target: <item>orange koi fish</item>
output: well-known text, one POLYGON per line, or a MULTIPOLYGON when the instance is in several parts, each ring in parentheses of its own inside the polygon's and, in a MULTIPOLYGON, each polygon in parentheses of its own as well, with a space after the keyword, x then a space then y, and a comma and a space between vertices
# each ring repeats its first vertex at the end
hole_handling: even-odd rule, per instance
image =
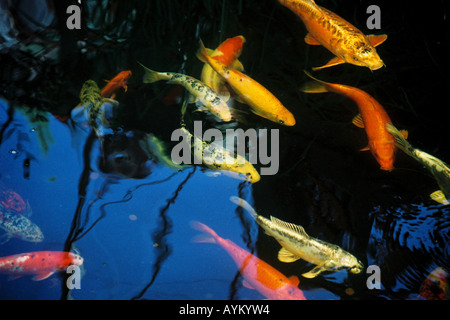
POLYGON ((72 265, 81 266, 83 263, 83 258, 80 256, 70 252, 52 251, 39 251, 35 252, 25 253, 3 257, 0 258, 0 273, 8 274, 16 278, 26 275, 34 275, 33 280, 37 281, 45 279, 51 276, 53 273, 65 270, 72 265))
POLYGON ((115 96, 115 91, 121 87, 123 87, 126 93, 128 87, 127 86, 127 82, 131 76, 132 72, 128 70, 129 71, 122 71, 115 76, 112 80, 108 81, 108 83, 101 91, 101 95, 105 97, 108 97, 113 99, 115 96))
POLYGON ((222 76, 243 101, 251 107, 252 112, 271 121, 288 126, 292 126, 296 124, 295 119, 291 112, 285 108, 281 102, 269 91, 263 86, 248 76, 239 71, 226 66, 222 63, 208 55, 208 54, 201 40, 201 45, 199 51, 197 52, 197 56, 202 62, 207 63, 221 76, 222 76))
POLYGON ((241 274, 245 280, 243 285, 251 289, 255 289, 268 299, 275 300, 306 300, 302 291, 298 288, 299 280, 295 275, 288 278, 277 270, 265 262, 261 260, 249 252, 241 248, 230 240, 221 238, 216 232, 207 226, 199 222, 193 222, 192 226, 196 229, 211 235, 207 238, 193 240, 196 242, 213 243, 220 244, 233 259, 238 267, 241 274))
MULTIPOLYGON (((369 141, 368 146, 360 150, 363 151, 370 150, 373 155, 379 164, 382 170, 390 171, 394 169, 393 165, 397 148, 394 144, 395 138, 386 130, 386 123, 392 123, 386 111, 372 96, 360 89, 344 85, 324 82, 313 77, 309 73, 304 72, 315 81, 311 83, 308 83, 301 88, 302 91, 309 93, 334 92, 352 99, 357 105, 360 113, 353 120, 353 124, 361 128, 365 128, 366 133, 369 141)), ((403 130, 403 135, 407 138, 407 132, 403 130)))
MULTIPOLYGON (((226 39, 219 47, 214 50, 207 49, 208 54, 214 59, 220 62, 227 67, 231 66, 234 69, 241 71, 244 69, 242 64, 238 59, 242 51, 243 44, 245 43, 245 38, 242 36, 238 36, 226 39)), ((205 63, 201 75, 201 81, 207 85, 217 93, 224 97, 228 98, 230 94, 228 90, 224 85, 225 81, 213 70, 209 64, 205 63)))
POLYGON ((289 9, 300 17, 305 25, 309 33, 305 36, 305 42, 310 45, 321 45, 337 56, 323 66, 314 68, 316 70, 345 63, 349 63, 354 65, 367 67, 371 70, 376 70, 385 65, 374 48, 387 40, 387 35, 365 35, 357 28, 336 14, 324 8, 319 6, 312 0, 278 0, 281 4, 289 9))

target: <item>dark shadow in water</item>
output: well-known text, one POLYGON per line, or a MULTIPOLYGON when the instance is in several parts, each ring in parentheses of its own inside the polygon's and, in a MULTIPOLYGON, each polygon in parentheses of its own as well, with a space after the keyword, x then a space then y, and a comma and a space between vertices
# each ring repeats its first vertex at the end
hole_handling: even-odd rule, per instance
POLYGON ((171 205, 174 204, 179 194, 183 187, 188 181, 195 172, 197 167, 194 165, 192 170, 187 176, 179 185, 171 198, 167 200, 166 206, 161 209, 159 216, 160 220, 158 224, 157 224, 159 228, 155 231, 153 235, 154 249, 156 252, 156 260, 153 266, 153 270, 151 279, 149 283, 135 296, 130 299, 134 300, 141 299, 142 297, 151 286, 154 282, 160 271, 163 263, 171 253, 171 248, 167 241, 166 236, 171 232, 172 226, 172 221, 166 214, 171 205))

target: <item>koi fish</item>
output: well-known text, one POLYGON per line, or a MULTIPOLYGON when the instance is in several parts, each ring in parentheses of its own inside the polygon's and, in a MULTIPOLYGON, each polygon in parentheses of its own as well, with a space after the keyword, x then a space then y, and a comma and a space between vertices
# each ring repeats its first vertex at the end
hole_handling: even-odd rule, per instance
POLYGON ((19 213, 29 216, 31 215, 32 211, 28 201, 25 204, 25 202, 20 195, 12 190, 9 189, 0 185, 0 204, 4 206, 6 210, 13 210, 19 213))
POLYGON ((139 144, 149 157, 153 159, 158 163, 174 171, 180 171, 188 167, 184 165, 175 164, 172 160, 168 153, 164 142, 151 133, 146 133, 143 138, 139 140, 139 144))
MULTIPOLYGON (((242 63, 238 59, 241 53, 243 45, 246 39, 242 36, 237 36, 235 37, 226 39, 219 47, 214 50, 206 49, 209 55, 226 66, 231 66, 231 68, 241 71, 244 69, 242 63)), ((230 93, 226 87, 224 79, 213 70, 209 64, 205 63, 202 70, 201 77, 201 81, 223 97, 229 97, 230 93)))
POLYGON ((21 214, 13 210, 8 209, 4 205, 0 204, 0 228, 6 231, 6 240, 2 243, 6 243, 13 236, 25 241, 34 242, 42 242, 44 238, 43 234, 39 227, 29 219, 21 214))
MULTIPOLYGON (((353 124, 361 128, 365 129, 369 142, 367 147, 360 150, 363 151, 370 150, 372 154, 380 165, 381 170, 390 171, 394 169, 395 156, 397 148, 393 143, 396 139, 389 133, 385 127, 386 123, 392 123, 385 109, 369 94, 357 88, 340 84, 328 83, 314 78, 306 71, 304 72, 315 81, 306 84, 300 89, 304 92, 313 93, 332 92, 340 94, 353 100, 357 105, 360 113, 353 120, 353 124)), ((402 132, 407 138, 407 130, 402 132)))
POLYGON ((235 178, 255 183, 260 180, 260 175, 251 163, 239 154, 235 154, 217 143, 208 143, 193 135, 189 131, 183 127, 181 129, 185 136, 190 138, 189 142, 193 140, 194 152, 194 158, 201 160, 207 167, 215 171, 220 171, 235 178))
POLYGON ((83 258, 80 256, 70 252, 50 251, 38 251, 36 252, 32 252, 13 255, 0 258, 0 273, 12 275, 15 279, 16 278, 26 275, 35 275, 31 280, 39 281, 50 277, 53 273, 65 270, 72 265, 81 266, 83 263, 83 258))
POLYGON ((441 189, 432 193, 430 197, 437 202, 448 205, 450 197, 450 167, 446 163, 435 157, 425 152, 415 148, 407 141, 400 131, 391 124, 387 122, 386 128, 390 134, 392 134, 395 139, 395 145, 408 155, 413 158, 427 168, 432 174, 440 188, 441 189))
POLYGON ((226 102, 215 92, 211 88, 195 78, 180 73, 164 72, 157 72, 149 69, 141 64, 145 71, 143 79, 143 83, 151 83, 162 80, 167 80, 169 83, 182 85, 184 87, 191 93, 194 98, 191 102, 197 102, 200 104, 215 116, 226 122, 231 121, 232 117, 230 109, 226 102))
POLYGON ((438 267, 432 271, 425 280, 422 284, 419 290, 419 295, 423 298, 429 300, 448 300, 450 291, 448 285, 448 278, 449 274, 442 267, 438 267))
POLYGON ((258 258, 249 252, 243 249, 230 240, 222 238, 213 230, 202 223, 194 221, 192 227, 209 235, 207 238, 196 238, 193 242, 214 243, 219 244, 232 258, 235 262, 240 272, 244 279, 244 286, 251 289, 255 289, 268 299, 273 300, 306 300, 302 291, 298 288, 299 280, 296 276, 287 277, 276 269, 262 260, 258 258))
POLYGON ((243 101, 250 106, 253 113, 269 120, 283 125, 290 126, 296 125, 295 119, 291 112, 285 108, 281 102, 269 91, 263 86, 248 76, 239 71, 226 66, 224 64, 208 55, 202 41, 200 41, 200 48, 197 54, 197 56, 201 62, 207 63, 221 76, 222 76, 243 101))
POLYGON ((288 223, 271 216, 270 220, 258 214, 244 199, 232 196, 230 200, 248 211, 259 225, 265 230, 266 234, 275 238, 282 247, 278 254, 278 259, 283 262, 290 263, 302 259, 317 266, 307 273, 302 274, 303 277, 309 278, 313 278, 325 271, 336 271, 344 268, 348 269, 355 274, 359 274, 363 268, 363 264, 354 256, 336 245, 309 236, 302 226, 288 223))
POLYGON ((80 119, 87 119, 90 127, 95 131, 96 135, 100 138, 104 136, 108 131, 112 131, 110 121, 114 116, 115 109, 119 103, 115 99, 105 98, 102 94, 96 82, 92 80, 87 80, 83 85, 80 92, 80 104, 72 110, 71 117, 76 121, 80 121, 80 119))
POLYGON ((123 87, 125 91, 126 92, 128 88, 127 86, 127 82, 130 78, 132 74, 132 72, 128 70, 129 71, 122 71, 115 76, 112 80, 108 81, 108 84, 104 87, 102 88, 101 93, 102 96, 107 97, 114 99, 116 95, 115 91, 121 87, 123 87))
POLYGON ((348 63, 359 66, 367 67, 371 70, 376 70, 385 65, 374 48, 387 40, 387 35, 365 35, 357 28, 336 14, 324 8, 319 6, 312 0, 278 0, 281 4, 289 9, 300 17, 309 33, 305 36, 305 42, 310 45, 321 45, 337 56, 323 66, 314 68, 316 70, 345 63, 348 63))

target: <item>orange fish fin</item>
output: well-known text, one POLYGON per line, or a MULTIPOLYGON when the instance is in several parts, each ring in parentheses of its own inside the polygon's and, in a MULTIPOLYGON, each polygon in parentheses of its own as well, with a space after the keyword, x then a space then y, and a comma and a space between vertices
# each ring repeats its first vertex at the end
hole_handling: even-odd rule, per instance
POLYGON ((307 76, 314 80, 313 82, 309 82, 304 84, 300 89, 302 92, 309 93, 319 93, 328 92, 327 85, 327 83, 323 81, 319 80, 315 78, 309 73, 306 71, 304 71, 307 76))
POLYGON ((371 149, 369 148, 371 147, 367 146, 359 150, 362 151, 368 151, 371 149))
POLYGON ((304 40, 307 44, 312 45, 322 45, 309 33, 305 36, 304 40))
POLYGON ((121 85, 123 86, 125 92, 127 92, 128 88, 129 87, 125 84, 121 85))
POLYGON ((113 92, 112 95, 111 94, 110 99, 114 99, 116 96, 115 92, 114 94, 113 92))
POLYGON ((352 122, 355 126, 356 126, 360 128, 364 128, 365 126, 363 120, 361 116, 361 114, 356 115, 353 119, 352 122))
POLYGON ((43 280, 51 276, 54 272, 52 270, 51 272, 40 274, 37 275, 32 278, 33 281, 38 281, 43 280))
POLYGON ((315 67, 311 69, 314 70, 314 71, 329 67, 339 65, 345 63, 345 61, 338 57, 335 57, 332 59, 326 64, 320 67, 315 67))
POLYGON ((255 288, 245 280, 243 280, 243 286, 249 289, 250 289, 254 290, 255 288))
POLYGON ((406 140, 408 137, 408 131, 406 130, 400 130, 400 132, 403 136, 406 140))
POLYGON ((366 36, 373 47, 375 47, 381 44, 386 40, 388 36, 385 34, 381 35, 368 35, 366 36))
POLYGON ((294 275, 295 276, 291 276, 288 278, 292 285, 297 286, 299 285, 300 281, 298 277, 294 275))

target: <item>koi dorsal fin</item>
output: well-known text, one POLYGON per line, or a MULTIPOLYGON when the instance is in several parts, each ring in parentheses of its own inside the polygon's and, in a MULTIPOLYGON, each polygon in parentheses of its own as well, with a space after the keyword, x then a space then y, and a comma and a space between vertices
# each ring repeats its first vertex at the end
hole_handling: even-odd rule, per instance
POLYGON ((303 236, 304 237, 309 237, 309 236, 306 232, 302 226, 291 223, 286 222, 272 216, 270 216, 271 221, 276 225, 293 231, 303 236))

